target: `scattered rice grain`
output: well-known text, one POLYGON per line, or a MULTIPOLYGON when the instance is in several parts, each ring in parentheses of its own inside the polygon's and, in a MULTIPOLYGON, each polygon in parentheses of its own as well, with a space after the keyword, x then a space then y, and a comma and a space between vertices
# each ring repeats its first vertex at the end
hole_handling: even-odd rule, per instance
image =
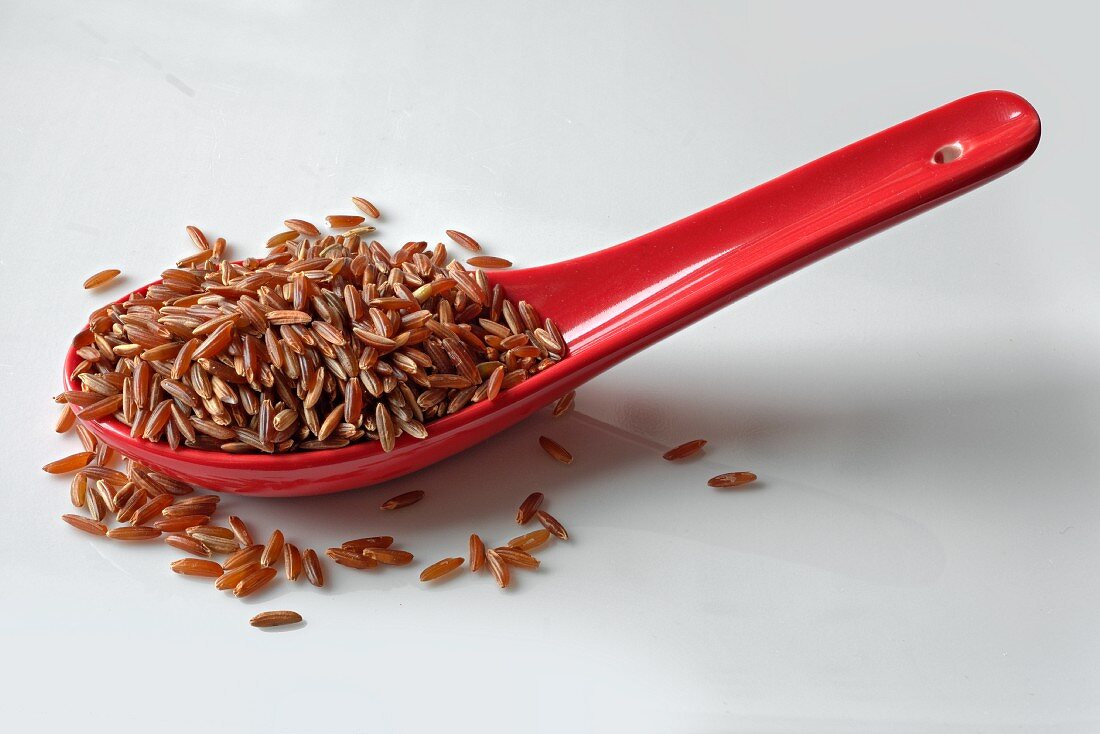
POLYGON ((469 546, 470 560, 469 564, 471 572, 477 572, 484 565, 486 557, 486 551, 485 546, 479 535, 475 534, 471 534, 469 541, 469 546))
POLYGON ((216 578, 220 577, 223 573, 223 569, 221 565, 214 561, 196 558, 184 558, 172 562, 171 567, 173 572, 183 575, 216 578))
POLYGON ((422 490, 414 490, 391 498, 387 500, 380 505, 380 510, 394 510, 406 507, 416 503, 423 499, 425 492, 422 490))
POLYGON ((745 471, 720 474, 711 478, 708 482, 708 486, 718 488, 732 488, 741 486, 755 481, 757 477, 754 473, 745 471))
POLYGON ((79 515, 71 514, 64 514, 60 518, 73 527, 77 529, 93 535, 103 536, 107 534, 108 530, 107 526, 102 523, 79 515))
POLYGON ((446 235, 456 243, 475 253, 480 252, 482 248, 478 242, 471 237, 461 232, 454 230, 446 230, 446 235))
POLYGON ((449 557, 441 560, 425 568, 421 573, 419 578, 421 582, 427 582, 437 580, 445 576, 461 566, 466 560, 461 557, 449 557))
POLYGON ((552 413, 552 417, 559 417, 569 412, 574 406, 576 391, 571 391, 557 400, 553 408, 552 413))
POLYGON ((359 197, 352 197, 352 200, 356 207, 372 218, 379 219, 380 213, 376 206, 366 199, 359 197))
POLYGON ((512 267, 513 263, 507 259, 490 256, 475 256, 466 260, 467 264, 473 267, 488 269, 504 269, 512 267))
POLYGON ((506 563, 501 555, 495 549, 488 549, 486 552, 486 559, 491 572, 499 587, 503 589, 509 585, 510 581, 510 574, 506 563))
POLYGON ((551 533, 562 540, 568 540, 568 533, 562 524, 553 516, 542 510, 538 510, 535 515, 536 519, 551 533))
POLYGON ((127 526, 113 528, 107 531, 107 536, 113 539, 123 541, 144 541, 157 538, 161 535, 161 531, 155 527, 141 526, 132 527, 127 526))
POLYGON ((315 587, 324 587, 324 576, 322 566, 318 556, 314 550, 310 548, 303 553, 303 565, 308 581, 315 587))
POLYGON ((106 269, 96 273, 86 279, 83 284, 83 289, 93 289, 102 286, 121 274, 121 270, 117 269, 106 269))
POLYGON ((297 612, 286 610, 280 610, 278 611, 268 611, 257 614, 250 619, 250 625, 254 627, 265 628, 284 626, 303 622, 303 617, 297 612))
POLYGON ((528 552, 542 545, 548 541, 551 535, 548 529, 542 528, 514 538, 508 541, 507 546, 528 552))
POLYGON ((559 462, 570 465, 573 461, 573 456, 563 447, 555 441, 545 436, 540 436, 538 440, 540 445, 546 453, 559 462))
POLYGON ((696 439, 682 444, 665 452, 662 458, 668 461, 674 461, 686 458, 697 454, 705 445, 707 441, 703 439, 696 439))
POLYGON ((534 492, 529 495, 521 504, 518 509, 516 517, 517 524, 524 525, 533 517, 535 512, 539 509, 544 498, 543 492, 534 492))

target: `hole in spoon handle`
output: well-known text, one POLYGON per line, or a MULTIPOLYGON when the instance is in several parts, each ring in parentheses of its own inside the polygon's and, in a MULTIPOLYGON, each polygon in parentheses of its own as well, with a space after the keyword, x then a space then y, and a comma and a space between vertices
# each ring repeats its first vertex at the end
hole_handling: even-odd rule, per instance
POLYGON ((932 158, 933 163, 940 165, 950 163, 956 160, 963 155, 964 151, 960 142, 955 142, 943 146, 936 151, 932 158))

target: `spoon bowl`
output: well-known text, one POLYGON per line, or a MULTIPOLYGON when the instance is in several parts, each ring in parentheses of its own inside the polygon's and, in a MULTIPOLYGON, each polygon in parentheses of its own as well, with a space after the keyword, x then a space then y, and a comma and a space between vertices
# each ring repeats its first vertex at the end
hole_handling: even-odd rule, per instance
MULTIPOLYGON (((126 456, 179 479, 214 490, 261 496, 297 496, 323 494, 385 482, 438 462, 505 429, 636 352, 745 295, 813 261, 997 177, 1028 159, 1041 137, 1038 113, 1022 98, 1009 92, 989 91, 965 97, 859 141, 735 197, 628 242, 581 257, 545 266, 487 273, 491 282, 500 283, 511 300, 527 300, 558 324, 569 344, 569 354, 559 363, 500 393, 495 400, 476 403, 428 424, 428 438, 401 437, 387 454, 376 441, 356 442, 344 448, 276 454, 234 454, 180 447, 130 437, 129 428, 111 417, 83 422, 96 437, 126 456)), ((69 376, 81 358, 70 348, 64 366, 65 389, 80 389, 69 376)))

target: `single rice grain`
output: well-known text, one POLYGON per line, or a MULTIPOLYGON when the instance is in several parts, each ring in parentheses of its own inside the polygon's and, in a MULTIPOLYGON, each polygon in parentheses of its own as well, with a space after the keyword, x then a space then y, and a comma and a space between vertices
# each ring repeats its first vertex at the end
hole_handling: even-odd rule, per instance
POLYGON ((203 232, 198 228, 189 224, 186 228, 188 234, 197 249, 202 250, 208 250, 210 247, 209 243, 203 232))
POLYGON ((379 219, 380 213, 376 206, 366 199, 359 197, 352 197, 352 200, 356 207, 372 218, 379 219))
POLYGON ((521 549, 509 546, 504 546, 493 549, 496 554, 508 564, 519 567, 531 569, 537 569, 541 563, 536 558, 529 553, 521 549))
POLYGON ((239 598, 251 595, 267 585, 277 574, 276 568, 270 567, 262 567, 240 581, 234 588, 233 595, 239 598))
POLYGON ((571 391, 557 400, 553 408, 552 413, 552 417, 559 417, 569 412, 574 406, 576 391, 571 391))
POLYGON ((329 227, 333 229, 346 229, 354 227, 361 224, 365 221, 364 217, 356 215, 330 215, 325 217, 329 227))
POLYGON ((121 270, 117 269, 105 269, 90 276, 83 282, 83 289, 93 289, 102 286, 121 274, 121 270))
POLYGON ((519 549, 528 552, 542 545, 548 541, 551 535, 548 529, 542 528, 511 539, 507 544, 510 547, 519 549))
POLYGON ((151 540, 157 538, 161 535, 161 531, 155 527, 139 526, 134 527, 126 526, 113 528, 107 531, 107 537, 117 540, 124 541, 142 541, 151 540))
POLYGON ((703 439, 696 439, 684 443, 669 450, 663 454, 662 458, 668 461, 674 461, 690 457, 698 453, 705 445, 707 441, 703 439))
POLYGON ((288 580, 293 581, 297 579, 301 573, 303 563, 301 554, 297 546, 292 543, 286 543, 284 546, 283 558, 285 575, 288 580))
POLYGON ((532 518, 541 505, 544 498, 543 492, 534 492, 529 495, 521 504, 518 509, 516 517, 517 524, 524 525, 532 518))
POLYGON ((391 498, 387 500, 380 505, 380 510, 394 510, 409 506, 422 500, 425 494, 424 490, 414 490, 391 498))
POLYGON ((486 557, 485 554, 486 549, 484 543, 478 534, 471 534, 469 541, 469 551, 470 557, 469 566, 471 572, 477 572, 484 565, 486 557))
POLYGON ((224 572, 222 566, 214 561, 196 558, 183 558, 175 561, 171 563, 171 568, 173 572, 183 575, 216 578, 220 577, 224 572))
POLYGON ((379 563, 375 559, 366 557, 363 554, 341 548, 330 548, 325 551, 326 555, 337 564, 356 569, 362 570, 376 567, 379 563))
POLYGON ((76 418, 75 414, 69 405, 64 405, 55 426, 56 433, 65 433, 71 429, 75 423, 76 418))
POLYGON ((466 259, 467 264, 473 267, 488 269, 504 269, 512 267, 513 263, 506 259, 497 257, 481 255, 466 259))
POLYGON ((108 530, 107 526, 102 523, 79 515, 71 514, 66 514, 61 516, 62 520, 77 529, 93 535, 103 536, 107 534, 108 530))
POLYGON ((43 471, 53 474, 63 474, 77 471, 87 466, 95 457, 95 453, 86 451, 73 454, 57 460, 50 462, 42 467, 43 471))
POLYGON ((708 482, 708 486, 718 488, 732 488, 742 486, 754 481, 758 478, 754 473, 745 471, 720 474, 711 478, 708 482))
POLYGON ((341 547, 345 549, 361 553, 364 549, 371 548, 389 548, 393 543, 395 539, 391 536, 372 536, 341 542, 341 547))
POLYGON ((227 523, 237 541, 242 548, 250 546, 254 543, 251 533, 242 519, 234 515, 228 517, 227 523))
POLYGON ((449 557, 436 562, 425 568, 421 573, 419 578, 421 582, 427 582, 437 580, 445 576, 461 566, 466 560, 461 557, 449 557))
POLYGON ((209 523, 211 518, 205 515, 187 515, 183 516, 162 517, 150 523, 150 525, 164 532, 171 533, 184 532, 187 528, 199 526, 209 523))
POLYGON ((538 440, 540 445, 546 453, 556 460, 564 464, 570 464, 574 461, 572 454, 555 441, 545 436, 540 436, 538 440))
POLYGON ((284 221, 284 224, 287 228, 307 237, 314 237, 320 234, 316 226, 309 222, 299 219, 289 219, 284 221))
POLYGON ((503 589, 509 585, 510 581, 510 575, 507 564, 501 555, 495 549, 488 549, 486 552, 486 558, 490 570, 499 587, 503 589))
POLYGON ((165 543, 179 550, 193 554, 197 556, 208 557, 213 553, 204 543, 186 535, 170 534, 165 537, 165 543))
POLYGON ((478 242, 471 237, 461 232, 454 230, 446 230, 446 235, 456 243, 475 253, 480 252, 482 248, 478 242))
POLYGON ((254 563, 259 564, 265 546, 260 544, 254 544, 243 548, 231 554, 223 561, 222 565, 224 569, 229 570, 254 563))
POLYGON ((323 569, 319 557, 311 547, 303 553, 303 565, 308 581, 315 587, 324 587, 324 578, 323 569))
POLYGON ((367 548, 362 551, 363 556, 374 560, 381 564, 402 566, 411 563, 414 558, 413 554, 407 551, 390 548, 385 549, 371 548, 367 548))
POLYGON ((275 564, 281 556, 285 542, 283 533, 278 528, 271 533, 260 559, 261 566, 271 566, 275 564))
POLYGON ((224 573, 215 580, 215 587, 218 590, 230 590, 234 588, 243 580, 262 568, 257 562, 254 562, 236 566, 231 569, 225 569, 224 573))
POLYGON ((562 524, 553 516, 542 510, 538 510, 535 515, 536 519, 551 533, 562 540, 568 540, 568 533, 562 524))
POLYGON ((280 610, 276 611, 268 611, 257 614, 250 619, 251 626, 261 628, 268 628, 296 624, 303 621, 303 617, 299 613, 288 610, 280 610))

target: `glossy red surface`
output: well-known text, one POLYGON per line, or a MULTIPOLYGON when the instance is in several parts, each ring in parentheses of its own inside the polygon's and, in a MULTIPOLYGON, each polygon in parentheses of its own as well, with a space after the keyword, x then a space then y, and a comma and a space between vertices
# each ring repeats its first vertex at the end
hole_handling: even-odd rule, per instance
MULTIPOLYGON (((272 456, 226 454, 182 448, 173 452, 164 444, 131 439, 125 426, 112 419, 90 422, 89 429, 122 453, 179 478, 215 490, 274 496, 323 494, 383 482, 440 461, 507 428, 621 360, 735 300, 819 258, 1007 172, 1027 159, 1039 143, 1040 123, 1036 112, 1021 96, 993 90, 965 97, 854 143, 751 190, 653 232, 587 256, 541 267, 491 273, 490 280, 502 283, 511 298, 528 300, 559 323, 570 345, 570 355, 558 365, 503 393, 493 403, 481 402, 428 426, 431 434, 425 441, 402 436, 393 452, 385 455, 374 441, 340 449, 272 456)), ((67 376, 79 359, 71 350, 64 363, 67 376)))

